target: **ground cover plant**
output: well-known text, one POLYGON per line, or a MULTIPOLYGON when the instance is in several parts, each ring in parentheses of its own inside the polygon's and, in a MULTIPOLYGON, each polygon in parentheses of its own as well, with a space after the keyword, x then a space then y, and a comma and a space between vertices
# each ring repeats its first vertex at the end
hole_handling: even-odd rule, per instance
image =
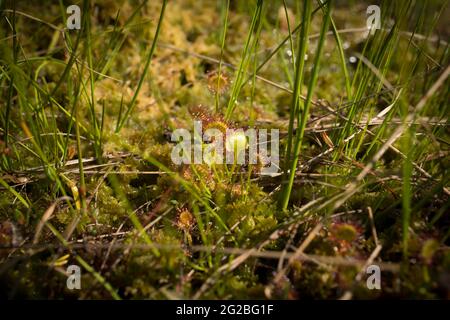
POLYGON ((112 0, 34 1, 0 1, 0 294, 1 298, 98 299, 303 299, 450 298, 449 212, 450 208, 449 53, 449 1, 276 1, 112 0), (257 153, 254 163, 217 162, 219 152, 206 153, 231 129, 254 130, 268 135, 254 143, 237 131, 221 142, 226 151, 249 150, 268 141, 268 154, 257 153), (173 132, 190 132, 189 145, 204 153, 198 161, 174 162, 174 151, 180 143, 173 132), (79 271, 81 290, 70 286, 71 269, 79 271), (275 171, 264 175, 264 169, 273 159, 275 171), (203 129, 195 133, 192 128, 196 121, 203 129), (204 135, 210 129, 216 137, 204 135))

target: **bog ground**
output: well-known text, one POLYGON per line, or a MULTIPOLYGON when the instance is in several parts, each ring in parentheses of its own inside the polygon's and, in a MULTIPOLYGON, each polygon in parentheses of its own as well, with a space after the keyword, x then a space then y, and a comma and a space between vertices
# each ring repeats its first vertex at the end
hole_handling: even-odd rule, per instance
POLYGON ((449 213, 450 209, 449 52, 449 1, 441 1, 207 1, 83 0, 39 1, 0 1, 0 298, 89 299, 303 299, 450 298, 449 213), (179 141, 172 133, 185 131, 203 156, 190 164, 174 162, 173 151, 179 141), (226 153, 241 148, 245 154, 258 145, 255 163, 211 161, 224 153, 210 150, 221 141, 226 153), (237 132, 228 140, 218 139, 229 130, 267 132, 268 153, 261 152, 264 140, 253 141, 237 132), (276 171, 265 175, 263 169, 276 159, 276 171), (193 132, 195 120, 202 124, 202 132, 193 132))

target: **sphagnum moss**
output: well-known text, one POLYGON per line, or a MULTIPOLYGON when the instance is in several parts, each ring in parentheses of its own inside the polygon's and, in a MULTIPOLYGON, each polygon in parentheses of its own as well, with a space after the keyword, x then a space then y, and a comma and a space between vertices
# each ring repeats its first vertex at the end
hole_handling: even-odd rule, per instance
MULTIPOLYGON (((369 34, 366 29, 366 8, 373 3, 361 2, 354 6, 328 1, 311 2, 267 1, 244 2, 148 1, 141 2, 82 1, 84 15, 81 30, 63 30, 66 9, 58 1, 1 3, 0 56, 0 233, 1 294, 10 298, 186 298, 340 298, 341 292, 351 292, 354 298, 400 297, 405 298, 447 298, 450 256, 448 252, 448 96, 445 71, 449 63, 444 15, 445 2, 381 1, 381 28, 369 34), (204 131, 212 127, 224 133, 230 128, 280 129, 280 174, 261 176, 262 158, 256 165, 173 164, 170 133, 179 128, 190 128, 194 119, 202 122, 204 131), (382 290, 368 290, 363 279, 355 282, 360 267, 381 244, 382 248, 373 262, 382 266, 382 290), (79 294, 65 288, 64 266, 74 264, 83 267, 83 292, 79 294), (23 259, 40 223, 44 225, 34 254, 23 259), (306 241, 304 254, 313 256, 313 262, 302 257, 289 261, 289 257, 306 241), (395 135, 400 124, 406 126, 400 140, 395 135), (358 260, 355 265, 342 264, 342 258, 358 260), (248 257, 238 255, 252 248, 257 249, 248 257)), ((226 148, 249 147, 247 139, 239 135, 226 148)))

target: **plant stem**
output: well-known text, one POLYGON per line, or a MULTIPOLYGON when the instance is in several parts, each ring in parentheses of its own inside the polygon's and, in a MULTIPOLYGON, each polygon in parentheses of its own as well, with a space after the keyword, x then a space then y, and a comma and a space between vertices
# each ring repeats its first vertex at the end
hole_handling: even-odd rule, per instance
MULTIPOLYGON (((329 26, 331 10, 331 0, 327 5, 327 11, 321 29, 318 47, 315 56, 314 65, 310 81, 308 86, 308 90, 304 107, 301 113, 301 118, 296 131, 294 153, 294 157, 291 162, 289 159, 290 170, 284 174, 289 174, 288 183, 283 189, 280 205, 281 209, 285 210, 287 207, 292 189, 303 138, 311 104, 313 92, 316 85, 320 66, 320 60, 322 53, 327 31, 329 26)), ((299 104, 299 98, 301 86, 300 81, 302 78, 300 67, 301 67, 301 61, 297 61, 296 79, 295 81, 294 94, 291 106, 291 119, 293 114, 295 114, 299 104)), ((311 5, 309 1, 305 0, 304 15, 305 26, 310 23, 311 11, 311 5)), ((300 46, 298 60, 299 60, 305 57, 300 55, 305 48, 301 47, 305 40, 304 37, 300 37, 300 46)))

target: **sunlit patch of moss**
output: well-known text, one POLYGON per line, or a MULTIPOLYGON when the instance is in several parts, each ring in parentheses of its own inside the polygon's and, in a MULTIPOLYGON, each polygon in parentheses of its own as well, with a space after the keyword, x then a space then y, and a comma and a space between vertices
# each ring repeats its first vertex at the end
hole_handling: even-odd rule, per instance
POLYGON ((123 221, 123 218, 127 216, 128 209, 126 204, 122 202, 116 198, 113 191, 109 186, 103 184, 98 188, 97 197, 97 204, 99 211, 97 219, 99 223, 112 223, 117 224, 123 221))
MULTIPOLYGON (((215 245, 217 239, 224 239, 216 248, 232 247, 251 248, 265 240, 276 227, 294 217, 295 209, 323 196, 327 199, 338 194, 362 169, 336 151, 315 161, 301 173, 335 174, 331 177, 296 178, 290 204, 293 208, 280 213, 275 207, 277 187, 283 184, 281 179, 273 178, 266 184, 258 175, 261 166, 254 165, 250 183, 243 165, 230 174, 230 166, 217 165, 213 168, 205 165, 175 166, 170 157, 172 145, 166 135, 177 128, 191 128, 194 117, 190 106, 204 105, 203 129, 216 128, 222 132, 237 125, 226 121, 214 110, 217 79, 220 86, 219 111, 228 101, 228 90, 233 84, 233 71, 224 63, 241 64, 243 45, 249 28, 251 9, 246 2, 231 2, 224 53, 220 48, 224 8, 216 3, 190 0, 171 1, 166 12, 156 50, 131 114, 120 132, 116 132, 117 121, 130 106, 155 30, 160 1, 148 1, 129 24, 124 24, 136 8, 128 1, 99 0, 90 4, 91 30, 91 48, 82 37, 74 64, 65 80, 53 92, 71 55, 61 33, 18 13, 24 12, 48 22, 61 14, 60 6, 43 1, 37 13, 33 2, 18 2, 14 21, 20 37, 12 37, 8 27, 1 29, 0 57, 7 63, 2 74, 5 102, 8 98, 8 81, 14 75, 9 122, 9 147, 0 146, 2 165, 12 162, 13 166, 2 172, 1 177, 33 205, 29 210, 11 193, 2 189, 0 197, 0 222, 13 221, 27 239, 32 239, 37 223, 51 204, 70 190, 62 190, 41 170, 23 170, 51 165, 79 185, 80 173, 66 173, 77 167, 61 163, 62 151, 67 152, 67 160, 77 160, 74 123, 72 118, 73 88, 81 85, 76 112, 81 128, 81 154, 86 160, 98 155, 93 151, 94 128, 93 117, 102 122, 102 158, 85 163, 92 167, 86 175, 87 214, 81 217, 71 239, 94 239, 100 235, 107 245, 120 225, 124 233, 114 238, 116 244, 130 245, 130 250, 112 250, 104 263, 105 252, 90 245, 78 252, 126 298, 190 298, 212 273, 226 261, 236 258, 219 252, 207 253, 190 250, 189 245, 215 245), (131 248, 136 241, 145 246, 127 217, 134 211, 156 245, 174 245, 176 250, 161 250, 161 258, 147 250, 131 248), (37 139, 48 161, 36 157, 34 143, 18 129, 24 116, 30 125, 37 119, 37 139), (181 183, 152 164, 150 157, 158 160, 186 180, 196 193, 196 198, 181 183), (91 49, 94 73, 94 107, 91 111, 90 71, 84 53, 91 49), (223 61, 221 72, 229 78, 217 78, 218 64, 212 59, 223 61), (232 231, 227 235, 217 220, 221 218, 232 231), (118 180, 118 189, 111 187, 111 174, 118 180), (121 43, 115 56, 111 40, 121 43), (16 172, 24 174, 30 181, 19 181, 16 172), (13 41, 21 45, 14 55, 13 41), (126 196, 128 204, 120 200, 119 193, 126 196), (51 102, 56 101, 66 112, 51 102)), ((279 283, 274 298, 318 298, 339 296, 345 289, 352 289, 355 297, 404 296, 432 298, 449 296, 448 282, 450 261, 444 242, 446 232, 444 211, 447 197, 441 193, 427 194, 434 187, 432 179, 423 182, 419 172, 413 172, 413 218, 411 222, 407 266, 400 275, 383 274, 383 293, 369 292, 363 282, 354 284, 357 268, 328 266, 324 269, 310 262, 295 261, 289 274, 279 283), (420 190, 420 183, 426 183, 427 190, 420 190)), ((368 205, 373 209, 375 225, 383 248, 379 259, 398 262, 402 251, 402 183, 397 179, 378 181, 393 174, 402 178, 400 169, 404 163, 398 153, 388 150, 364 181, 364 188, 345 202, 341 208, 347 216, 364 216, 368 205)), ((258 79, 253 87, 252 79, 243 85, 233 117, 239 126, 278 127, 286 133, 292 94, 278 87, 292 88, 292 54, 287 43, 257 74, 277 84, 278 88, 258 79)), ((43 264, 55 258, 51 252, 34 255, 7 272, 5 293, 14 285, 15 297, 76 298, 110 298, 91 273, 83 272, 83 292, 79 297, 65 288, 62 269, 56 276, 43 264)), ((364 218, 364 228, 350 219, 334 220, 323 228, 308 247, 308 253, 330 256, 345 256, 366 260, 375 245, 368 218, 364 218)), ((264 287, 276 266, 276 260, 249 258, 233 271, 225 273, 203 297, 212 298, 265 298, 264 287)), ((335 41, 325 42, 324 60, 313 99, 327 99, 331 108, 348 117, 342 73, 335 41)), ((261 32, 247 72, 252 75, 253 63, 258 66, 288 33, 284 9, 278 2, 267 2, 261 32)), ((412 159, 438 181, 443 181, 449 157, 439 144, 448 140, 448 134, 433 125, 433 135, 415 135, 411 142, 421 155, 412 159)), ((301 164, 322 153, 327 146, 317 141, 316 125, 345 124, 345 120, 314 104, 301 150, 301 164)), ((321 219, 333 213, 329 208, 316 211, 314 207, 303 216, 295 216, 301 222, 296 235, 281 230, 277 240, 270 241, 265 250, 281 251, 291 236, 295 247, 321 219)), ((379 70, 392 84, 403 83, 396 76, 404 62, 414 60, 417 52, 408 49, 409 42, 399 39, 399 57, 393 56, 388 67, 379 70)), ((50 223, 60 232, 66 231, 78 213, 62 201, 55 210, 50 223)), ((365 25, 365 15, 348 15, 348 5, 338 5, 332 11, 337 28, 365 25)), ((347 60, 353 51, 360 52, 367 38, 365 32, 340 32, 347 60)), ((430 66, 425 76, 414 77, 414 90, 407 90, 413 101, 419 101, 437 73, 430 66)), ((364 166, 379 148, 378 144, 365 156, 374 136, 359 133, 353 141, 361 141, 361 147, 354 160, 364 166)), ((431 66, 435 60, 444 65, 447 57, 436 55, 446 48, 433 49, 432 33, 426 43, 416 38, 431 66)), ((441 118, 443 99, 436 93, 421 115, 441 118)), ((388 91, 361 106, 381 111, 394 93, 388 91)), ((309 80, 317 38, 311 37, 304 78, 309 80)), ((41 236, 41 243, 58 242, 47 227, 41 236)), ((376 39, 370 38, 366 52, 373 64, 379 59, 369 48, 376 39)), ((335 142, 340 128, 327 129, 327 135, 335 142)), ((314 19, 310 32, 319 32, 321 19, 314 19)), ((343 147, 351 151, 357 142, 348 141, 343 147)), ((357 116, 363 123, 364 111, 358 105, 357 116)), ((349 73, 353 76, 356 64, 348 62, 349 73)), ((285 149, 286 139, 282 138, 280 151, 285 149)), ((373 76, 370 68, 362 67, 365 73, 373 76)), ((303 86, 301 94, 307 94, 307 86, 303 86)), ((294 15, 288 3, 288 16, 294 15)), ((379 143, 388 136, 382 132, 379 143)), ((379 126, 369 126, 376 133, 379 126)), ((73 44, 76 33, 70 33, 73 44)), ((418 60, 418 70, 423 62, 418 60)))

